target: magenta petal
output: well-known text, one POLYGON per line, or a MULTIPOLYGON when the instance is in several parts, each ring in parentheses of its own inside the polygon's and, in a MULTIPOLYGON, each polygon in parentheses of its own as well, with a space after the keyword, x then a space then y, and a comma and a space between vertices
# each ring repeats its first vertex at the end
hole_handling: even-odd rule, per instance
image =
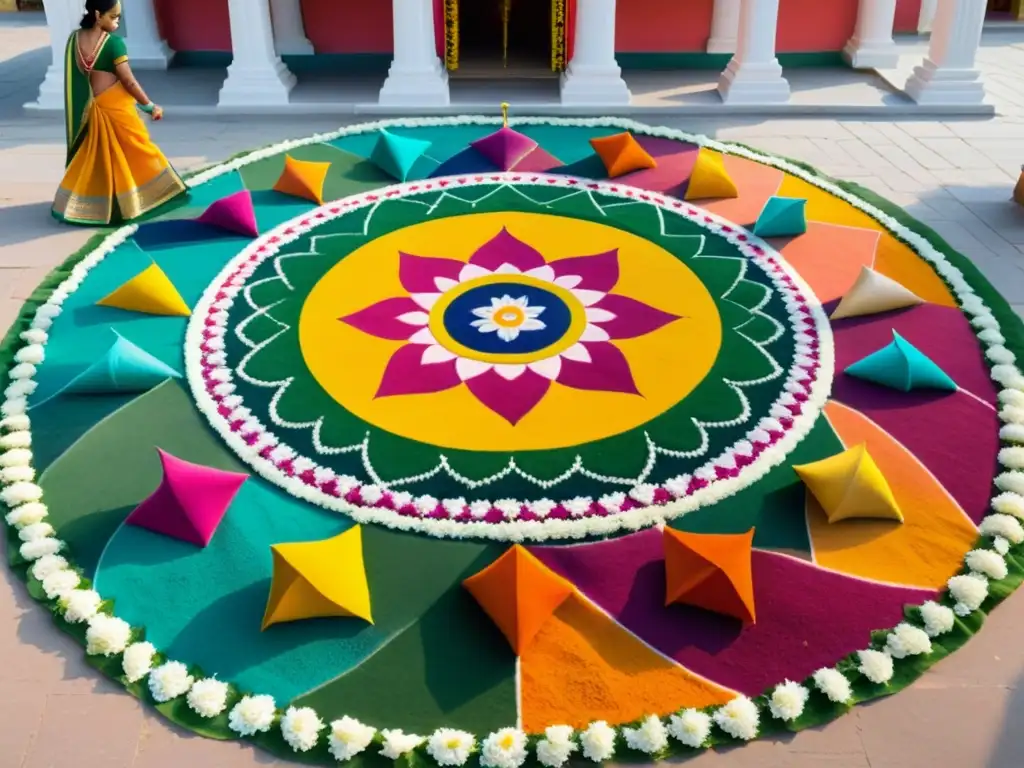
POLYGON ((459 385, 461 381, 457 373, 454 360, 426 365, 422 365, 421 360, 426 346, 409 344, 398 349, 391 357, 384 372, 376 397, 433 393, 447 390, 459 385))
POLYGON ((550 263, 555 272, 556 277, 573 276, 580 276, 581 282, 575 288, 608 292, 615 286, 619 278, 618 249, 603 253, 587 256, 575 257, 557 260, 550 263))
POLYGON ((505 263, 524 271, 544 266, 546 262, 542 254, 532 247, 515 237, 504 226, 500 233, 476 251, 470 259, 470 263, 492 271, 496 270, 505 263))
POLYGON ((466 383, 471 392, 484 405, 514 425, 532 410, 548 391, 551 381, 531 371, 527 370, 512 382, 491 370, 483 374, 470 379, 466 383))
POLYGON ((451 259, 418 256, 400 252, 399 276, 402 286, 411 293, 435 293, 440 292, 435 283, 435 278, 445 278, 453 280, 457 280, 464 263, 451 259))
POLYGON ((617 316, 612 320, 595 323, 607 332, 612 339, 623 339, 634 338, 648 334, 679 318, 679 316, 664 312, 639 301, 625 296, 609 294, 595 304, 594 307, 609 311, 617 316))
POLYGON ((410 312, 423 312, 422 308, 409 297, 399 297, 384 300, 339 320, 368 334, 379 338, 393 340, 408 340, 419 328, 396 318, 410 312))
POLYGON ((607 342, 588 343, 582 343, 590 355, 592 362, 586 363, 571 360, 563 357, 561 371, 557 379, 558 383, 575 389, 640 394, 634 381, 628 362, 622 352, 612 344, 607 342))

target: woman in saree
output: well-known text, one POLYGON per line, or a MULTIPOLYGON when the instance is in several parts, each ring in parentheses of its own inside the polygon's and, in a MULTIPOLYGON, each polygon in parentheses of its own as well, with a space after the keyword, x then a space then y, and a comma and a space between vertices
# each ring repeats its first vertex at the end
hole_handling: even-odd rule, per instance
POLYGON ((121 6, 117 0, 87 0, 85 14, 78 29, 69 38, 65 54, 65 98, 67 145, 66 171, 55 198, 51 214, 68 223, 101 226, 132 221, 186 192, 186 185, 150 137, 138 111, 146 112, 154 121, 162 118, 162 109, 149 99, 132 74, 124 39, 113 34, 120 24, 121 6))

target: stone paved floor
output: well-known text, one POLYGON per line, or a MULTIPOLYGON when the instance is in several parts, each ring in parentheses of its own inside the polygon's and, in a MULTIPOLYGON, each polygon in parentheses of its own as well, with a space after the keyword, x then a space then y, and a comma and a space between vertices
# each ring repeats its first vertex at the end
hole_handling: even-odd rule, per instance
MULTIPOLYGON (((787 121, 664 121, 675 127, 745 143, 810 163, 836 176, 855 180, 900 204, 973 259, 1024 316, 1024 212, 1007 201, 1024 157, 1024 34, 1012 31, 988 34, 980 59, 1000 116, 984 121, 915 122, 787 121)), ((978 638, 898 697, 868 705, 824 728, 719 754, 705 754, 687 765, 738 768, 1022 768, 1024 764, 1024 597, 1021 593, 997 611, 978 638)), ((81 649, 62 636, 4 568, 0 572, 0 768, 224 768, 270 764, 275 761, 240 745, 208 742, 175 730, 97 677, 81 660, 81 649)), ((25 116, 19 106, 32 98, 49 58, 45 33, 37 24, 0 19, 0 329, 9 326, 21 303, 52 267, 82 244, 89 233, 56 225, 46 213, 63 167, 63 133, 59 116, 25 116)), ((184 169, 224 158, 237 151, 336 127, 337 121, 304 117, 300 120, 178 119, 172 113, 152 130, 156 139, 177 166, 184 169)))

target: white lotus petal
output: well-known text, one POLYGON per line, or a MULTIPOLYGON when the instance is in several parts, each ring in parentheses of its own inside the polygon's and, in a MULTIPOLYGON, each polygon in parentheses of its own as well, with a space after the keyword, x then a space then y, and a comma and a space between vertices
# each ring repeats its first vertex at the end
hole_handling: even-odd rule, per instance
POLYGON ((597 308, 589 308, 585 310, 586 317, 589 322, 594 323, 607 322, 615 319, 616 315, 608 310, 597 308))
POLYGON ((554 281, 555 285, 568 289, 575 289, 582 281, 582 277, 577 275, 565 275, 557 277, 554 281))
POLYGON ((527 369, 526 365, 499 365, 494 366, 495 372, 503 378, 509 381, 512 381, 520 377, 527 369))
POLYGON ((610 335, 603 329, 597 326, 588 323, 581 336, 579 341, 592 342, 610 341, 610 335))
POLYGON ((510 342, 516 339, 521 331, 519 327, 514 328, 500 327, 497 331, 498 337, 504 341, 510 342))
POLYGON ((549 264, 526 271, 525 275, 547 282, 555 282, 555 273, 553 268, 549 264))
POLYGON ((513 265, 508 263, 504 263, 495 270, 494 274, 513 274, 517 275, 522 274, 521 270, 513 265))
POLYGON ((491 271, 474 264, 468 264, 459 272, 459 282, 465 282, 469 280, 490 275, 491 271))
POLYGON ((528 368, 535 373, 548 379, 553 381, 557 378, 561 371, 562 363, 561 356, 556 356, 543 360, 528 364, 528 368))
POLYGON ((415 326, 423 326, 427 325, 429 321, 429 317, 427 313, 420 311, 411 311, 398 316, 396 319, 404 323, 415 326))
POLYGON ((518 329, 524 331, 541 330, 547 327, 543 321, 530 317, 526 318, 518 329))
POLYGON ((561 353, 561 356, 570 360, 585 363, 590 363, 592 359, 590 353, 584 345, 577 343, 561 353))
POLYGON ((439 345, 429 346, 425 349, 421 358, 421 364, 425 365, 439 363, 447 362, 456 358, 456 355, 439 345))
MULTIPOLYGON (((585 307, 589 307, 595 304, 606 296, 605 292, 601 291, 582 289, 573 289, 572 293, 585 307)), ((597 311, 606 311, 604 310, 594 310, 597 311)))
POLYGON ((426 310, 430 310, 440 297, 440 294, 434 293, 416 293, 410 294, 410 298, 419 306, 426 310))
POLYGON ((434 281, 435 286, 441 293, 445 292, 458 285, 458 281, 443 277, 436 277, 434 281))
POLYGON ((425 327, 415 332, 409 339, 409 343, 427 345, 436 345, 437 342, 430 329, 425 327))
POLYGON ((463 382, 476 377, 490 370, 494 365, 485 362, 463 358, 458 358, 456 362, 456 373, 463 382))

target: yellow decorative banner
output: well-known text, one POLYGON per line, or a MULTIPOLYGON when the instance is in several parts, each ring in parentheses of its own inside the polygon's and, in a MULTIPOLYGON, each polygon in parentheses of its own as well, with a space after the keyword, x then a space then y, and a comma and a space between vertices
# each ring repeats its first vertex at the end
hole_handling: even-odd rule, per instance
POLYGON ((445 65, 447 70, 457 70, 459 65, 459 0, 444 0, 445 51, 445 65))

